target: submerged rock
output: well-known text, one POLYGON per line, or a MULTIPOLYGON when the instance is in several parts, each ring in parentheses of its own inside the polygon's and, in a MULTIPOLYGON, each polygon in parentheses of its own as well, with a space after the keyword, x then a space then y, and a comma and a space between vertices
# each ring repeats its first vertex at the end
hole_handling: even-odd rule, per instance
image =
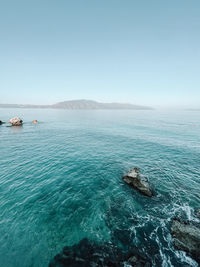
POLYGON ((148 182, 143 180, 140 175, 139 170, 138 168, 132 168, 127 174, 123 176, 123 180, 128 184, 140 192, 142 194, 151 197, 153 196, 153 191, 148 183, 148 182))
POLYGON ((199 208, 196 212, 196 216, 200 219, 200 210, 199 208))
POLYGON ((187 254, 193 258, 199 263, 200 263, 200 228, 196 225, 194 225, 190 222, 183 222, 178 219, 174 219, 172 223, 171 229, 171 233, 174 239, 174 245, 178 250, 182 250, 186 252, 187 254))
POLYGON ((13 126, 21 126, 23 122, 19 117, 15 117, 15 118, 10 119, 10 121, 9 121, 12 125, 13 126))
POLYGON ((107 267, 111 266, 116 267, 120 267, 125 266, 126 263, 128 266, 141 267, 148 267, 152 266, 150 262, 133 252, 134 253, 125 254, 118 248, 109 243, 105 243, 101 245, 89 240, 85 238, 79 242, 79 244, 74 245, 70 247, 70 246, 65 247, 61 253, 55 256, 53 260, 50 262, 49 267, 79 267, 77 266, 84 267, 95 267, 102 266, 107 267))

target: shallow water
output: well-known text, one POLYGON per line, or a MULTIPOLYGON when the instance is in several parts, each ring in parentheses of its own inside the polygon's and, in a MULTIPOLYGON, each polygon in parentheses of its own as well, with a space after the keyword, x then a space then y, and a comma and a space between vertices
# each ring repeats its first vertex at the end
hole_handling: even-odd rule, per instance
POLYGON ((12 127, 0 126, 0 266, 13 267, 48 266, 49 261, 66 245, 73 245, 85 237, 97 241, 110 241, 125 250, 134 245, 150 257, 155 266, 183 266, 187 263, 192 266, 197 266, 196 262, 183 253, 174 249, 170 232, 170 219, 175 216, 182 216, 188 219, 195 219, 194 212, 200 205, 200 112, 188 111, 179 112, 143 111, 80 111, 58 110, 0 109, 0 119, 5 121, 14 116, 21 116, 24 121, 23 127, 12 127), (142 196, 124 183, 121 177, 130 168, 135 166, 140 168, 142 175, 148 178, 157 195, 152 198, 142 196), (36 126, 30 122, 36 118, 39 122, 36 126))

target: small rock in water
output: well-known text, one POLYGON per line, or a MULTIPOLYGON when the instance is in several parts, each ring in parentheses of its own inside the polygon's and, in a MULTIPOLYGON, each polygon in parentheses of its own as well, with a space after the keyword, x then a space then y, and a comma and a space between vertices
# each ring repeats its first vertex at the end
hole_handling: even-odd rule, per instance
POLYGON ((13 126, 21 126, 23 122, 19 117, 15 117, 15 118, 10 119, 10 121, 9 121, 12 125, 13 126))
POLYGON ((196 225, 194 225, 190 222, 182 222, 181 220, 177 219, 173 219, 171 229, 171 233, 174 239, 174 245, 178 250, 182 250, 186 252, 187 254, 193 258, 199 263, 200 263, 200 228, 196 225))
POLYGON ((142 194, 151 197, 153 196, 153 191, 148 183, 148 182, 142 180, 141 175, 140 177, 139 169, 137 168, 132 168, 127 174, 123 176, 123 180, 128 184, 140 192, 142 194))
POLYGON ((33 120, 33 123, 36 124, 39 122, 37 120, 33 120))

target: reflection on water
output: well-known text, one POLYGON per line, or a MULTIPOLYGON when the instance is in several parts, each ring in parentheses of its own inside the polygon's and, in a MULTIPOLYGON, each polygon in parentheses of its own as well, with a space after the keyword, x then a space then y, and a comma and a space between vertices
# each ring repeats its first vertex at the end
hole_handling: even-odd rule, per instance
POLYGON ((19 126, 13 126, 9 127, 11 128, 13 132, 21 132, 23 128, 23 125, 19 126))

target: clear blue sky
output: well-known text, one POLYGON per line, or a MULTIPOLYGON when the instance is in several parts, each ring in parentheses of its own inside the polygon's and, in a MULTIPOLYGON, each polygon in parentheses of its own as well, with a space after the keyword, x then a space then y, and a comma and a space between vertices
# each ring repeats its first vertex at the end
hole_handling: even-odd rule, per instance
POLYGON ((48 104, 71 99, 90 99, 107 102, 112 101, 151 105, 200 107, 200 0, 123 0, 23 0, 0 0, 0 103, 25 103, 48 104))

